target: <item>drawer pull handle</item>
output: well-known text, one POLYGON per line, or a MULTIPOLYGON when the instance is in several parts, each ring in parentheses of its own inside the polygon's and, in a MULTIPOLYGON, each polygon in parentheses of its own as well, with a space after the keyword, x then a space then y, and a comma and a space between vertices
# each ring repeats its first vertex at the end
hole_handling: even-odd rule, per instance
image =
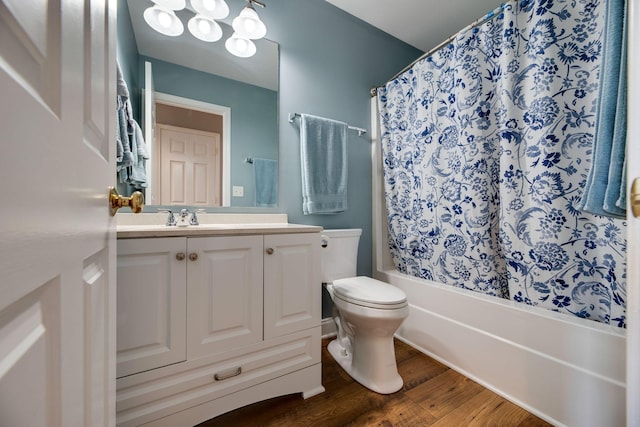
POLYGON ((238 367, 234 370, 228 371, 224 373, 216 373, 214 374, 214 378, 216 381, 220 381, 224 380, 240 375, 242 371, 241 368, 242 367, 238 367))
POLYGON ((198 254, 196 253, 190 253, 189 255, 189 259, 192 261, 196 261, 198 258, 198 254))
POLYGON ((270 255, 274 253, 274 249, 272 248, 267 248, 266 251, 267 254, 270 255))
POLYGON ((184 260, 186 256, 185 253, 181 252, 176 254, 176 258, 178 261, 182 261, 184 260))

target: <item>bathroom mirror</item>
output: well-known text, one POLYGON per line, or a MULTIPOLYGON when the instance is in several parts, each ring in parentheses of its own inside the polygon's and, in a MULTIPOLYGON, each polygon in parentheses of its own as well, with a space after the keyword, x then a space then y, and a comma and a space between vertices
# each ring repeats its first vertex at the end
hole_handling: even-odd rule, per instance
MULTIPOLYGON (((278 158, 277 104, 278 100, 279 44, 266 39, 254 40, 258 52, 251 58, 237 58, 225 49, 225 41, 233 32, 229 24, 245 5, 244 0, 227 0, 231 12, 226 19, 218 22, 223 30, 223 37, 217 42, 209 43, 196 39, 187 28, 188 20, 195 15, 187 0, 187 8, 176 13, 184 26, 184 32, 178 37, 168 37, 153 30, 143 19, 144 10, 154 5, 150 0, 118 0, 118 59, 130 89, 135 119, 145 129, 145 115, 153 116, 153 141, 146 141, 151 153, 147 166, 149 189, 147 193, 147 212, 155 212, 154 205, 178 205, 182 206, 239 208, 252 207, 276 207, 273 197, 265 203, 256 194, 253 159, 270 159, 270 171, 278 158), (180 166, 176 169, 167 152, 167 146, 193 135, 198 139, 202 133, 212 136, 210 142, 214 155, 207 166, 196 165, 191 169, 180 166), (215 194, 208 199, 189 200, 182 188, 186 188, 188 192, 215 194), (205 169, 214 170, 214 174, 197 172, 205 169)), ((277 188, 277 167, 275 169, 274 183, 277 188)))

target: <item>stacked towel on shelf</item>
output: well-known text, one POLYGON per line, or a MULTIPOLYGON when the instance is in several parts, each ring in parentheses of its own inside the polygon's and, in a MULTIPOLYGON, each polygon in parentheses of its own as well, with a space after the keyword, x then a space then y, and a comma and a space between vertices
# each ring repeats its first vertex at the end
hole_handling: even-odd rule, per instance
POLYGON ((349 126, 345 123, 301 113, 300 129, 303 214, 326 214, 344 212, 347 208, 347 131, 349 126))
POLYGON ((133 117, 128 88, 123 76, 119 63, 117 63, 117 115, 116 158, 119 181, 118 190, 123 194, 128 195, 137 190, 142 190, 147 187, 146 162, 149 158, 148 152, 140 126, 133 117))

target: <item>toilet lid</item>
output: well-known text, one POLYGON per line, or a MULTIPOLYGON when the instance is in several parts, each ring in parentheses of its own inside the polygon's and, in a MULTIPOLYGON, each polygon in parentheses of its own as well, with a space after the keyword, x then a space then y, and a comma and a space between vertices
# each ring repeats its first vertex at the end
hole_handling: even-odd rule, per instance
POLYGON ((406 305, 406 294, 400 289, 396 287, 369 277, 361 276, 349 278, 334 280, 333 287, 335 295, 343 300, 356 304, 372 307, 388 309, 396 308, 406 305))

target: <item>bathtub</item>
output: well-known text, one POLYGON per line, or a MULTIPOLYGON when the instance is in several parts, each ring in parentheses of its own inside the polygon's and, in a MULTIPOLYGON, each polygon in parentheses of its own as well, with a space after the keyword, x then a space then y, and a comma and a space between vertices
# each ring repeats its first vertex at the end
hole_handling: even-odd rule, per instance
POLYGON ((547 310, 523 307, 519 304, 448 287, 439 284, 413 278, 390 269, 377 269, 374 277, 401 288, 407 295, 410 307, 410 314, 396 334, 398 338, 549 422, 555 425, 580 426, 625 426, 625 334, 614 327, 601 325, 595 322, 574 320, 547 310))
MULTIPOLYGON (((411 313, 395 335, 403 341, 554 425, 612 427, 625 425, 625 371, 626 333, 623 329, 561 314, 409 276, 398 272, 393 265, 387 244, 387 230, 382 183, 382 170, 379 158, 376 126, 372 126, 373 238, 373 277, 401 288, 407 295, 411 313)), ((372 101, 372 123, 376 124, 375 101, 372 101)))

